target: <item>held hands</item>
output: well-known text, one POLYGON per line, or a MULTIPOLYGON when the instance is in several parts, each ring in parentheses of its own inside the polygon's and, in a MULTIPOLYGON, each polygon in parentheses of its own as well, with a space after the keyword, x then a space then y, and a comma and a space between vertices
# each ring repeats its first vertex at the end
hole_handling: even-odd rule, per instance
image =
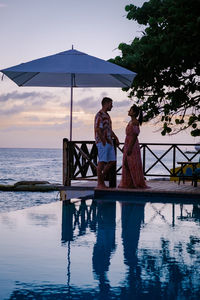
POLYGON ((101 140, 103 145, 104 146, 105 146, 107 142, 105 138, 101 140))
POLYGON ((107 143, 111 145, 113 144, 112 141, 113 140, 107 139, 107 143))
POLYGON ((105 144, 107 143, 112 145, 112 143, 113 145, 112 140, 105 138, 101 139, 103 146, 107 145, 105 144))
MULTIPOLYGON (((113 145, 113 143, 112 139, 104 138, 101 139, 103 146, 107 145, 105 144, 107 143, 111 145, 113 145)), ((116 146, 120 146, 118 145, 120 144, 118 139, 116 136, 115 138, 116 146)))
POLYGON ((115 141, 116 146, 119 146, 120 143, 118 137, 114 134, 116 133, 112 132, 112 137, 115 141))

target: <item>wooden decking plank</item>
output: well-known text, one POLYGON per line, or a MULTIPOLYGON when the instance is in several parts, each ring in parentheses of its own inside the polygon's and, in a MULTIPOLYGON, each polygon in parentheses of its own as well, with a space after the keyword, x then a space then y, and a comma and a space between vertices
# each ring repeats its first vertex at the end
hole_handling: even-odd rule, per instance
POLYGON ((173 197, 191 198, 189 197, 194 198, 200 201, 200 186, 195 187, 190 184, 192 183, 187 182, 184 184, 180 184, 180 186, 177 182, 163 181, 148 181, 148 186, 151 188, 145 189, 125 189, 117 188, 115 189, 111 188, 103 189, 95 188, 94 193, 94 197, 98 198, 98 197, 115 195, 122 196, 142 196, 154 196, 152 195, 161 196, 173 197))

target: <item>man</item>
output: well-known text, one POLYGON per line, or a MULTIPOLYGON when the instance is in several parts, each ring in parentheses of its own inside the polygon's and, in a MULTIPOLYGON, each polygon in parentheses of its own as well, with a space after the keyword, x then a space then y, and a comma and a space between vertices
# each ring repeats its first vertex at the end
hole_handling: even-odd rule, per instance
POLYGON ((101 105, 102 103, 102 109, 96 114, 95 119, 94 130, 95 128, 95 139, 98 151, 98 156, 99 160, 97 168, 97 172, 98 182, 97 187, 100 188, 106 188, 104 181, 106 174, 108 174, 109 170, 116 164, 116 157, 113 142, 113 138, 114 140, 115 138, 117 146, 119 144, 119 140, 115 134, 112 130, 112 124, 111 119, 108 113, 106 112, 111 111, 111 110, 113 106, 112 103, 113 102, 111 98, 105 97, 102 100, 101 105))

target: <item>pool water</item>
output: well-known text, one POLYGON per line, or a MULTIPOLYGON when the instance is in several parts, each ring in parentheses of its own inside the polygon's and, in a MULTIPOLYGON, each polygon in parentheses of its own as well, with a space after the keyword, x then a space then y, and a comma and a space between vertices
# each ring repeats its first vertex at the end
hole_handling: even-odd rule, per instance
POLYGON ((107 201, 103 199, 96 200, 90 199, 81 201, 73 199, 71 203, 59 201, 27 208, 20 210, 0 213, 0 299, 149 299, 199 299, 200 291, 200 205, 194 204, 154 203, 148 202, 140 204, 138 199, 134 201, 107 201))

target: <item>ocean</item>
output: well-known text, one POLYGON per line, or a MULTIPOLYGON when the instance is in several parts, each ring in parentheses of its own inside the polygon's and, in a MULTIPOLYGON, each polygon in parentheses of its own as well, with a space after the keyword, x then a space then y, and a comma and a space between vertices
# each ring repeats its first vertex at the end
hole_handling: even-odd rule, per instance
POLYGON ((44 180, 49 181, 52 183, 62 183, 62 149, 42 149, 20 148, 0 148, 0 184, 13 184, 18 181, 25 180, 44 180))
MULTIPOLYGON (((12 148, 0 148, 0 184, 10 184, 12 185, 19 181, 26 180, 41 180, 48 181, 51 183, 62 183, 62 149, 46 149, 12 148)), ((58 200, 59 196, 58 192, 39 193, 39 192, 30 193, 24 192, 4 192, 0 191, 0 213, 4 212, 17 210, 32 206, 50 203, 58 200)))
MULTIPOLYGON (((0 184, 13 184, 19 181, 26 180, 40 180, 48 181, 51 183, 57 183, 62 184, 62 149, 16 148, 0 148, 0 184)), ((20 209, 31 206, 50 203, 58 200, 59 198, 58 192, 42 193, 2 192, 0 190, 0 212, 20 209)), ((148 173, 155 174, 165 175, 168 173, 165 167, 159 162, 148 173)), ((172 167, 173 154, 171 150, 162 160, 169 169, 172 167)), ((146 171, 157 159, 147 150, 146 157, 146 171)), ((159 158, 166 149, 154 149, 155 153, 159 158)), ((122 153, 118 152, 118 166, 121 166, 122 157, 122 153)), ((176 161, 185 159, 182 154, 178 151, 176 161)), ((147 180, 155 177, 153 176, 147 176, 147 180)), ((191 157, 190 153, 186 156, 191 157)))

